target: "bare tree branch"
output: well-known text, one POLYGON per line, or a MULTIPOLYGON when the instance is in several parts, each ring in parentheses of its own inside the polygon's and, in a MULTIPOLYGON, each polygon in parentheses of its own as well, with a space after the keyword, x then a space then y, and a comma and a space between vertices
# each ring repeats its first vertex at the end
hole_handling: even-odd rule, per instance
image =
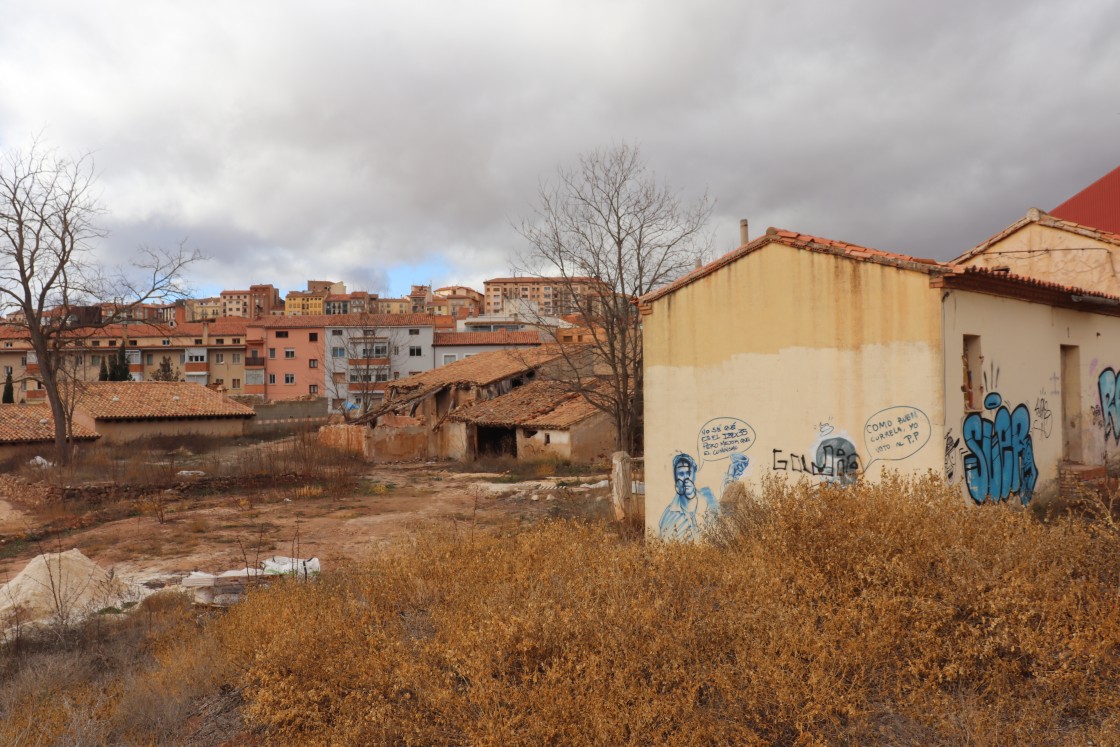
POLYGON ((530 245, 519 269, 532 276, 557 278, 587 334, 575 340, 558 340, 566 365, 563 380, 595 407, 613 416, 618 432, 618 448, 633 452, 639 445, 642 411, 642 354, 640 320, 635 299, 683 275, 701 262, 710 242, 704 230, 714 206, 706 194, 692 204, 683 204, 678 194, 650 173, 637 147, 624 144, 580 156, 576 168, 559 168, 555 181, 541 183, 533 216, 521 223, 518 230, 530 245))
POLYGON ((119 270, 109 274, 91 259, 92 243, 106 234, 95 223, 103 211, 94 193, 95 177, 93 159, 87 154, 73 161, 60 156, 36 140, 26 150, 9 150, 0 157, 0 312, 1 324, 16 324, 26 331, 38 370, 36 378, 44 390, 55 420, 55 439, 59 462, 66 463, 70 457, 67 438, 73 410, 71 399, 78 387, 73 382, 80 369, 66 363, 68 356, 81 349, 89 329, 112 322, 90 308, 95 302, 113 299, 123 308, 183 294, 181 271, 201 256, 182 247, 168 251, 144 249, 135 266, 143 275, 119 270), (59 391, 69 382, 69 396, 59 391))

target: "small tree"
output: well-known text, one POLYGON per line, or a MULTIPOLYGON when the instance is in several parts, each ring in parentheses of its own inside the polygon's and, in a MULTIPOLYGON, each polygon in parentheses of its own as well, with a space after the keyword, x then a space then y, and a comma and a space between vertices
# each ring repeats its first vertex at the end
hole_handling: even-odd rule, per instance
POLYGON ((3 390, 2 401, 3 404, 14 404, 14 387, 12 371, 8 369, 6 376, 3 390))
POLYGON ((170 356, 163 356, 158 368, 151 374, 150 379, 154 381, 171 382, 176 382, 181 380, 180 372, 178 368, 173 366, 170 356))
POLYGON ((101 211, 94 196, 93 161, 87 156, 74 160, 62 158, 35 142, 26 150, 7 150, 0 159, 0 318, 15 310, 20 321, 3 323, 18 324, 28 335, 40 382, 52 411, 58 462, 69 463, 67 412, 60 391, 60 369, 69 352, 84 339, 81 330, 103 325, 100 315, 90 313, 93 302, 108 298, 126 299, 124 308, 182 292, 179 276, 184 267, 201 256, 196 252, 186 252, 182 245, 171 251, 143 249, 131 272, 108 273, 90 261, 93 242, 104 234, 95 225, 101 211))
POLYGON ((632 453, 639 442, 642 414, 642 338, 636 299, 690 271, 702 259, 708 244, 704 229, 714 207, 706 194, 690 205, 683 205, 677 194, 650 174, 636 146, 622 145, 580 156, 576 169, 559 168, 555 182, 541 185, 533 218, 522 223, 520 232, 530 246, 522 265, 532 275, 554 278, 587 333, 559 343, 565 364, 560 379, 592 405, 614 417, 618 448, 632 453))
POLYGON ((106 381, 110 380, 109 373, 106 362, 107 357, 103 357, 101 361, 99 374, 98 379, 100 381, 106 381))
POLYGON ((133 379, 130 370, 125 347, 123 341, 121 347, 110 357, 107 375, 107 381, 132 381, 133 379))

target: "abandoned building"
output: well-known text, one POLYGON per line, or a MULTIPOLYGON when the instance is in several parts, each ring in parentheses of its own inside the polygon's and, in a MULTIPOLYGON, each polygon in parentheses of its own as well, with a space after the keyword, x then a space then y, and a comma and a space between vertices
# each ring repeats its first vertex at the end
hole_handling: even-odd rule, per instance
POLYGON ((553 376, 563 369, 563 354, 555 344, 516 350, 499 350, 477 354, 429 371, 390 383, 385 402, 375 410, 355 420, 353 424, 327 427, 320 432, 325 443, 360 452, 370 461, 387 461, 417 459, 467 459, 475 453, 463 423, 448 420, 451 414, 471 404, 500 397, 537 379, 553 376))
POLYGON ((464 459, 491 456, 506 456, 524 459, 552 458, 577 463, 607 463, 616 445, 615 425, 611 416, 589 403, 583 396, 564 383, 544 380, 535 380, 496 398, 477 401, 450 412, 443 427, 453 434, 449 440, 464 444, 464 459))
POLYGON ((1015 275, 1006 268, 966 267, 890 253, 794 232, 769 229, 765 235, 641 299, 645 364, 646 517, 650 532, 691 537, 732 480, 755 482, 775 473, 842 485, 858 478, 878 480, 883 467, 918 474, 933 469, 961 487, 963 499, 977 502, 1044 500, 1058 492, 1060 470, 1073 465, 1103 465, 1120 441, 1120 295, 1015 275))

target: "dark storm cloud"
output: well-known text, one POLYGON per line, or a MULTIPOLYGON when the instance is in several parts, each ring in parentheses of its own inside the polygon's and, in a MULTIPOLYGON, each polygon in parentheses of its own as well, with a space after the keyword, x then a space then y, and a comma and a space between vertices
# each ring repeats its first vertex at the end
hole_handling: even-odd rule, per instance
POLYGON ((1120 48, 1111 42, 1120 11, 1112 2, 899 3, 883 1, 852 3, 731 2, 383 3, 95 4, 48 2, 10 12, 0 32, 0 146, 25 143, 35 131, 67 152, 95 151, 112 235, 102 252, 120 262, 136 244, 165 245, 187 238, 214 259, 192 272, 193 285, 218 288, 270 281, 288 290, 313 277, 345 280, 352 287, 387 292, 415 267, 415 282, 470 282, 506 273, 522 243, 510 224, 527 214, 539 181, 578 153, 624 141, 639 143, 651 166, 690 199, 707 190, 716 200, 715 250, 736 244, 739 217, 750 218, 754 236, 770 224, 937 258, 954 256, 1037 206, 1049 209, 1120 162, 1120 107, 1115 98, 1120 48))

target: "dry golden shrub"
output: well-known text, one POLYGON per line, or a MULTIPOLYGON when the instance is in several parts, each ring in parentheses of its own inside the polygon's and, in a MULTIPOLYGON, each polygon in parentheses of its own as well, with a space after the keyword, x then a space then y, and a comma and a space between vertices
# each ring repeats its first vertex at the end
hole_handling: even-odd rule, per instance
POLYGON ((776 483, 731 511, 713 541, 698 545, 626 542, 597 525, 549 524, 510 537, 440 535, 311 584, 290 583, 257 593, 218 623, 216 635, 244 690, 246 718, 277 743, 300 744, 979 744, 1108 744, 1120 733, 1120 538, 1102 524, 1071 518, 1046 523, 1010 506, 972 507, 936 479, 905 480, 889 476, 880 484, 840 489, 776 483))

